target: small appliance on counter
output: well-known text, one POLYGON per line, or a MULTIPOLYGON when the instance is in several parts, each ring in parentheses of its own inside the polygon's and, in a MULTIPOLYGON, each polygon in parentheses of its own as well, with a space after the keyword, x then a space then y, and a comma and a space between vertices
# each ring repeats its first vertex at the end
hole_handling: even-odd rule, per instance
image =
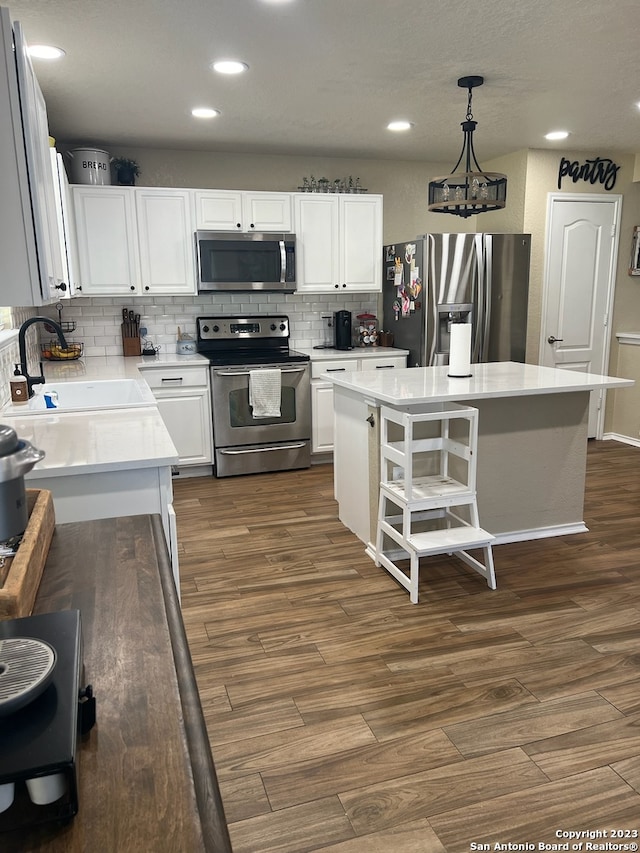
POLYGON ((352 343, 352 317, 351 312, 344 310, 334 312, 334 348, 340 350, 350 350, 353 348, 352 343))
POLYGON ((6 425, 0 425, 0 542, 5 542, 24 533, 28 523, 28 507, 25 488, 24 477, 45 455, 44 451, 38 450, 29 442, 19 439, 14 429, 6 425))
POLYGON ((78 812, 76 753, 78 734, 86 734, 95 724, 95 702, 91 686, 81 687, 83 676, 81 619, 78 609, 0 621, 0 790, 0 832, 6 832, 53 821, 63 823, 78 812))

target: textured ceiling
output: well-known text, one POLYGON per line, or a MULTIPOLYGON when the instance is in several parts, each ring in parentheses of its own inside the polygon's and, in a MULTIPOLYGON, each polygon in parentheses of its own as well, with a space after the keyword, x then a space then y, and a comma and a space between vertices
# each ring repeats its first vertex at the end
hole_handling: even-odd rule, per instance
POLYGON ((475 141, 479 162, 520 149, 552 147, 588 151, 604 156, 640 152, 640 80, 638 76, 638 0, 360 0, 298 0, 277 4, 254 0, 8 0, 11 18, 22 23, 28 43, 52 43, 66 49, 66 59, 55 63, 33 60, 47 102, 52 133, 60 142, 105 147, 109 145, 438 161, 456 159, 462 140, 460 125, 466 110, 466 91, 456 86, 460 75, 483 74, 486 84, 474 92, 473 109, 478 125, 475 141), (209 62, 220 57, 239 57, 251 66, 242 77, 223 77, 209 71, 209 62), (204 105, 219 108, 223 114, 210 122, 191 118, 191 107, 204 105), (395 134, 384 129, 388 121, 405 117, 416 124, 410 133, 395 134), (547 143, 543 133, 560 127, 572 131, 566 143, 547 143))

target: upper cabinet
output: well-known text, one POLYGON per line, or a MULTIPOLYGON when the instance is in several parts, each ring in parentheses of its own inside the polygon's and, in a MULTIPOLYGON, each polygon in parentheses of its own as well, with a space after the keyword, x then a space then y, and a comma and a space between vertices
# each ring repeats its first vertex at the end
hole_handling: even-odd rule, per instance
POLYGON ((191 194, 185 190, 121 187, 94 187, 75 185, 72 189, 77 228, 80 284, 77 289, 83 296, 183 294, 196 295, 191 194))
POLYGON ((75 220, 69 184, 61 155, 54 148, 50 148, 51 164, 54 177, 54 191, 57 215, 57 227, 55 235, 59 241, 62 264, 62 281, 59 298, 68 298, 74 295, 78 283, 77 279, 78 265, 75 220))
POLYGON ((314 193, 281 193, 74 185, 72 189, 78 246, 78 284, 75 291, 83 296, 197 295, 196 256, 194 234, 195 230, 288 233, 296 233, 297 291, 311 293, 374 292, 382 289, 382 196, 314 193))
POLYGON ((212 190, 200 190, 195 192, 196 208, 196 225, 199 230, 248 232, 252 231, 292 233, 292 194, 283 192, 251 192, 212 190))
POLYGON ((140 281, 143 294, 196 294, 194 229, 190 193, 185 190, 155 189, 135 189, 139 253, 140 257, 140 281))
POLYGON ((58 299, 65 293, 67 286, 54 183, 57 179, 52 168, 46 107, 27 52, 27 47, 19 24, 12 25, 7 8, 0 8, 0 113, 4 117, 0 123, 0 276, 2 280, 2 303, 9 306, 38 306, 58 299))
POLYGON ((294 210, 297 240, 297 290, 310 293, 343 292, 374 292, 382 290, 382 195, 294 194, 294 210))

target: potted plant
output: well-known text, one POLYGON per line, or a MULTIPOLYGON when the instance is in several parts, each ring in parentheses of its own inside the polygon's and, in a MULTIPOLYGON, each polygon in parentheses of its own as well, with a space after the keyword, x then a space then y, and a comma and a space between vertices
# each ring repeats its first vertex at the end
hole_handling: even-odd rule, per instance
POLYGON ((134 186, 136 177, 140 175, 140 170, 136 161, 126 158, 116 157, 111 160, 116 172, 118 184, 128 186, 134 186))

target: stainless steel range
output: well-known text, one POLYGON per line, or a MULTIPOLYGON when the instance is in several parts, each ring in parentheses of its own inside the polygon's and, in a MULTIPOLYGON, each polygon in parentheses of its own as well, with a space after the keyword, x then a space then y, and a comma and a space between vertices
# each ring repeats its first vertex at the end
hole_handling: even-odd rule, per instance
POLYGON ((288 317, 283 315, 259 315, 255 316, 210 316, 197 318, 197 351, 210 360, 215 458, 215 476, 221 477, 309 467, 311 425, 309 356, 289 349, 290 326, 288 317))

